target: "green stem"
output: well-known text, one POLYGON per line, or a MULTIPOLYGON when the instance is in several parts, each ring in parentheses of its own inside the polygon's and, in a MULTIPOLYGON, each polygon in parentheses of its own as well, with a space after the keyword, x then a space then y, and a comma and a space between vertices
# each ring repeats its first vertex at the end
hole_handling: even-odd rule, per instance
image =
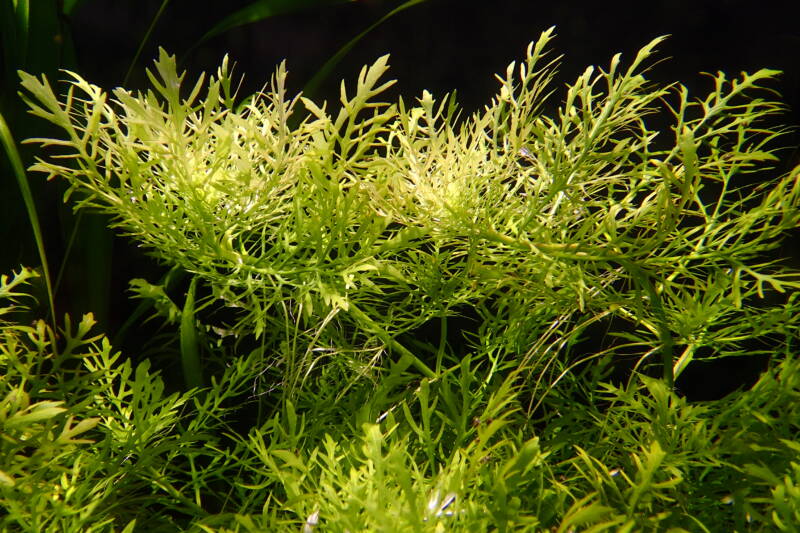
POLYGON ((129 79, 136 64, 157 23, 160 19, 170 0, 163 0, 159 9, 154 17, 143 38, 140 42, 139 46, 130 64, 123 81, 122 86, 127 86, 129 79))
POLYGON ((668 387, 672 388, 674 384, 673 355, 673 340, 668 328, 666 316, 661 299, 644 270, 633 262, 614 253, 606 250, 597 251, 593 250, 586 251, 578 244, 537 243, 529 241, 522 241, 493 230, 483 230, 478 233, 480 237, 518 249, 538 251, 550 256, 565 259, 583 261, 602 261, 619 263, 628 272, 637 284, 648 296, 657 320, 658 333, 661 344, 663 371, 663 378, 668 387))
POLYGON ((404 346, 397 341, 365 313, 359 309, 356 305, 351 302, 348 309, 349 314, 362 324, 366 330, 373 333, 390 348, 400 354, 400 360, 392 367, 392 373, 397 374, 402 373, 412 365, 428 378, 435 378, 436 374, 423 362, 404 346))
POLYGON ((180 343, 183 373, 187 389, 199 388, 203 386, 203 380, 201 364, 199 352, 199 345, 195 317, 195 292, 197 279, 195 276, 191 282, 184 306, 181 314, 180 335, 180 343))
POLYGON ((652 307, 652 309, 658 320, 658 326, 659 338, 661 345, 663 372, 663 380, 671 390, 674 386, 673 353, 673 340, 667 325, 666 315, 660 297, 655 290, 647 274, 637 265, 632 262, 622 258, 616 257, 611 260, 618 263, 629 272, 638 285, 648 294, 652 307))
POLYGON ((4 146, 17 181, 26 209, 33 233, 42 268, 47 294, 52 327, 54 332, 57 331, 54 298, 54 292, 45 251, 43 238, 33 195, 29 185, 21 159, 12 135, 1 113, 0 115, 0 141, 4 146))

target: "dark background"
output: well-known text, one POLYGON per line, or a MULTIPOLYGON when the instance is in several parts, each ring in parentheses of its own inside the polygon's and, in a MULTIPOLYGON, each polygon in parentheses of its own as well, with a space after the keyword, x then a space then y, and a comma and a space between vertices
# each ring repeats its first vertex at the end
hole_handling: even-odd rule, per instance
MULTIPOLYGON (((666 83, 680 81, 699 97, 711 88, 710 78, 699 73, 723 71, 731 77, 765 67, 785 71, 774 87, 789 107, 782 124, 800 126, 800 2, 742 1, 669 0, 595 3, 568 1, 497 0, 490 2, 429 0, 395 15, 361 39, 323 84, 314 99, 337 100, 340 79, 354 80, 361 67, 390 52, 390 76, 399 80, 391 95, 411 99, 427 89, 437 96, 456 90, 459 102, 468 113, 482 108, 499 87, 493 75, 504 71, 508 62, 523 58, 527 44, 552 25, 556 27, 555 53, 564 55, 557 86, 572 82, 589 65, 606 67, 614 53, 621 52, 626 63, 654 37, 670 34, 657 56, 664 59, 647 74, 651 80, 666 83)), ((177 0, 168 3, 134 68, 128 88, 146 87, 145 70, 156 56, 159 45, 177 56, 191 79, 203 71, 215 71, 226 52, 237 63, 236 72, 246 75, 242 95, 260 90, 281 60, 287 60, 290 92, 298 92, 338 49, 402 2, 386 0, 361 0, 279 16, 233 29, 199 44, 200 38, 226 15, 250 3, 245 1, 205 2, 177 0)), ((52 43, 51 52, 27 58, 23 68, 55 78, 58 66, 75 70, 88 80, 108 89, 121 85, 139 44, 162 4, 160 0, 86 0, 72 13, 38 29, 35 37, 52 43)), ((156 281, 160 269, 125 240, 105 236, 76 243, 58 297, 60 312, 80 313, 94 311, 103 330, 113 332, 129 316, 133 305, 127 300, 127 281, 134 276, 156 281), (96 261, 101 256, 112 261, 96 261)), ((4 246, 0 258, 2 272, 39 262, 18 190, 3 161, 0 190, 0 237, 4 246)), ((61 203, 63 187, 32 174, 31 181, 39 206, 52 269, 58 269, 75 219, 61 203)), ((18 139, 49 133, 43 123, 26 119, 15 97, 12 60, 4 56, 2 111, 18 139)), ((783 174, 800 162, 797 132, 782 140, 788 148, 775 173, 783 174)), ((106 234, 102 218, 89 217, 81 223, 97 234, 106 234)), ((698 395, 712 397, 721 394, 700 374, 698 395)), ((795 237, 779 252, 796 262, 795 237)), ((735 369, 725 371, 740 385, 743 379, 735 369)), ((23 148, 28 165, 34 149, 23 148)), ((746 374, 763 363, 741 367, 746 374)), ((58 1, 37 0, 41 3, 58 7, 58 1)))
MULTIPOLYGON (((498 88, 492 74, 503 71, 510 61, 523 57, 526 45, 551 25, 556 27, 555 52, 564 55, 561 82, 571 81, 589 65, 606 66, 617 51, 629 58, 656 36, 671 35, 660 53, 666 60, 650 73, 652 80, 680 81, 692 88, 708 86, 698 73, 722 70, 731 76, 765 67, 785 71, 778 88, 793 111, 787 121, 800 124, 800 28, 797 23, 800 7, 789 2, 659 0, 647 2, 543 2, 519 0, 500 0, 482 3, 459 0, 429 0, 397 14, 367 36, 352 50, 326 87, 337 91, 340 78, 353 79, 362 65, 390 52, 393 76, 399 80, 398 91, 409 98, 427 89, 438 95, 457 89, 462 104, 467 110, 480 108, 498 88)), ((200 2, 181 0, 171 2, 144 50, 139 66, 148 66, 159 45, 182 58, 190 72, 214 70, 227 52, 247 77, 246 89, 258 90, 280 61, 285 58, 298 91, 332 54, 400 1, 363 0, 277 17, 237 28, 189 50, 224 15, 249 2, 228 1, 224 8, 200 9, 200 2)), ((161 2, 91 1, 70 19, 80 71, 86 78, 108 86, 119 85, 145 31, 161 2)))

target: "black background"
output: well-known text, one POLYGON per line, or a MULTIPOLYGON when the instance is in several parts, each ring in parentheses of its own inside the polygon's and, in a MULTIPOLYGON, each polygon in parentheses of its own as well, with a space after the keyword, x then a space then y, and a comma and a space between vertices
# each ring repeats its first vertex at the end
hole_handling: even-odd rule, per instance
MULTIPOLYGON (((406 97, 418 96, 424 88, 438 95, 457 89, 461 103, 468 111, 484 105, 498 88, 492 74, 504 71, 509 62, 523 57, 526 45, 547 28, 556 26, 555 52, 563 55, 561 82, 570 82, 589 65, 607 66, 613 54, 620 52, 627 59, 656 36, 671 35, 660 48, 663 62, 650 72, 650 79, 667 82, 680 81, 696 91, 708 87, 708 80, 698 73, 722 70, 731 76, 765 67, 785 71, 777 88, 793 111, 786 121, 800 125, 800 29, 797 23, 800 7, 789 2, 663 0, 647 2, 543 2, 519 0, 501 0, 483 3, 453 0, 429 0, 397 14, 366 36, 349 54, 327 86, 335 97, 340 78, 353 79, 362 65, 390 52, 393 77, 399 80, 398 91, 406 97)), ((259 90, 281 60, 286 60, 295 87, 298 91, 332 54, 400 1, 361 0, 277 17, 237 28, 187 51, 225 14, 248 2, 225 2, 224 8, 202 9, 203 3, 184 0, 169 3, 138 63, 147 67, 160 46, 182 58, 189 72, 214 71, 225 53, 238 63, 239 71, 246 74, 246 90, 259 90)), ((79 10, 70 21, 81 74, 100 85, 119 85, 139 43, 161 1, 124 2, 108 0, 91 2, 79 10)))

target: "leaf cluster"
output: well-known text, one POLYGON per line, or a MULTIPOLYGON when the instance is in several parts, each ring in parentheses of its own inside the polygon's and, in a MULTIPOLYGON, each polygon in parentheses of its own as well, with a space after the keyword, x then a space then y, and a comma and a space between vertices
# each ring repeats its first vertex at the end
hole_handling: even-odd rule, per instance
POLYGON ((224 327, 234 335, 266 336, 272 345, 290 340, 306 355, 286 365, 295 382, 313 365, 312 350, 347 346, 368 355, 376 345, 399 355, 399 371, 413 365, 430 378, 437 370, 397 342, 398 335, 415 331, 434 318, 455 316, 463 305, 480 315, 484 335, 505 339, 507 352, 525 362, 547 366, 553 352, 547 348, 605 316, 615 318, 643 360, 657 353, 669 384, 703 348, 713 347, 716 357, 741 353, 740 339, 785 334, 798 323, 794 297, 776 306, 756 304, 768 291, 779 293, 798 288, 798 274, 777 265, 766 255, 799 220, 800 170, 758 185, 748 176, 776 158, 771 142, 782 133, 763 124, 781 105, 760 96, 761 86, 778 72, 765 70, 730 81, 720 72, 708 97, 692 100, 683 86, 653 87, 641 72, 661 38, 642 49, 627 69, 616 55, 607 70, 588 68, 569 88, 554 117, 542 112, 557 61, 546 59, 551 29, 529 48, 524 62, 509 65, 498 94, 485 109, 462 121, 452 97, 437 103, 427 91, 411 106, 382 102, 379 95, 394 82, 380 82, 388 66, 386 57, 363 69, 352 93, 342 84, 338 113, 302 97, 287 98, 284 66, 279 67, 268 90, 237 104, 227 60, 207 83, 202 75, 186 94, 174 60, 163 51, 150 76, 154 89, 135 95, 119 88, 109 94, 72 73, 66 95, 59 100, 46 81, 21 73, 31 111, 63 128, 67 138, 34 140, 60 151, 32 168, 67 180, 79 196, 75 205, 111 212, 117 226, 166 262, 193 274, 212 291, 212 300, 236 311, 236 319, 224 327), (648 117, 657 113, 672 119, 671 133, 648 128, 648 117))
POLYGON ((286 93, 283 64, 263 92, 241 101, 226 59, 215 75, 186 86, 173 57, 161 51, 147 92, 106 91, 73 74, 59 97, 46 79, 20 74, 30 111, 64 129, 63 139, 37 139, 43 152, 33 169, 67 181, 76 207, 111 213, 115 226, 190 280, 182 304, 167 283, 131 282, 137 296, 150 300, 176 332, 187 392, 170 394, 145 360, 135 367, 100 338, 88 337, 90 317, 57 333, 40 321, 33 327, 5 322, 3 440, 11 458, 0 466, 5 492, 31 486, 29 493, 9 492, 9 525, 68 519, 70 527, 157 527, 198 531, 327 530, 337 531, 614 530, 757 530, 766 523, 790 532, 798 514, 797 401, 798 273, 773 257, 782 239, 800 220, 800 167, 763 181, 778 160, 773 143, 783 131, 769 123, 781 108, 764 87, 778 72, 763 70, 731 80, 719 72, 707 97, 693 98, 679 85, 657 87, 644 77, 658 38, 642 49, 626 68, 617 54, 606 69, 588 68, 553 105, 551 86, 558 60, 548 57, 549 29, 499 78, 500 91, 482 111, 464 117, 452 96, 384 103, 386 56, 362 70, 353 88, 342 84, 338 108, 286 93), (753 389, 707 405, 690 404, 673 390, 674 381, 694 359, 766 353, 774 356, 770 368, 753 389), (585 331, 607 324, 616 342, 584 352, 580 340, 585 331), (623 384, 608 384, 608 370, 631 354, 636 365, 623 384), (456 350, 448 329, 463 326, 463 314, 475 319, 463 329, 467 350, 456 350), (37 482, 29 461, 47 465, 37 482), (438 340, 422 335, 435 323, 438 340), (654 365, 664 379, 646 377, 654 365))
MULTIPOLYGON (((767 527, 791 532, 798 513, 799 360, 788 353, 748 391, 708 404, 689 404, 656 379, 642 377, 625 386, 599 385, 588 404, 576 403, 574 395, 551 394, 546 401, 555 414, 537 425, 524 416, 521 370, 485 365, 486 358, 467 358, 435 380, 424 379, 399 395, 387 384, 353 387, 341 402, 337 387, 307 388, 296 403, 290 400, 268 414, 262 424, 241 431, 228 424, 243 404, 230 402, 247 393, 260 368, 255 358, 241 358, 201 396, 195 392, 165 395, 163 382, 145 361, 133 369, 131 361, 111 352, 106 339, 89 334, 92 318, 86 315, 79 325, 62 330, 60 339, 41 321, 30 327, 7 321, 2 324, 0 403, 0 498, 4 511, 0 521, 2 531, 189 531, 218 532, 279 530, 384 531, 620 531, 711 531, 715 530, 760 531, 767 527)), ((3 313, 11 312, 27 296, 23 286, 34 273, 25 270, 2 280, 3 313)))

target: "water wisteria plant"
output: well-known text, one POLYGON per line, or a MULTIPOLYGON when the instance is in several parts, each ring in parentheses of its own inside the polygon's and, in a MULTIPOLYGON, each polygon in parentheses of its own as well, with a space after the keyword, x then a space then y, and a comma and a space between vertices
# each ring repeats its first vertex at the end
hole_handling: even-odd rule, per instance
POLYGON ((582 531, 657 530, 690 531, 791 531, 800 511, 800 470, 796 462, 800 413, 800 360, 787 349, 751 389, 713 403, 691 405, 656 379, 641 378, 627 387, 602 385, 589 403, 579 402, 561 387, 547 401, 557 413, 541 428, 523 414, 518 376, 525 370, 494 369, 469 357, 434 382, 426 379, 404 393, 376 420, 371 413, 386 406, 380 399, 392 386, 383 381, 374 388, 362 380, 338 403, 339 386, 306 387, 298 399, 268 413, 262 422, 238 431, 231 423, 241 405, 238 400, 266 364, 256 353, 236 358, 204 392, 165 393, 165 382, 146 360, 135 365, 93 331, 91 315, 56 332, 42 319, 26 325, 13 321, 30 301, 28 284, 37 274, 25 270, 0 278, 0 502, 0 530, 92 532, 179 531, 217 532, 320 531, 582 531))
MULTIPOLYGON (((185 280, 179 295, 168 281, 131 280, 131 288, 173 326, 186 386, 167 398, 145 365, 133 373, 102 345, 103 369, 87 355, 68 368, 84 381, 41 388, 44 402, 53 387, 80 389, 74 407, 46 404, 48 422, 11 438, 20 461, 30 434, 45 443, 56 427, 70 433, 74 415, 105 456, 74 446, 56 461, 111 463, 147 512, 127 508, 112 490, 102 496, 120 507, 104 519, 109 529, 156 523, 197 531, 322 530, 340 531, 611 530, 746 530, 753 519, 788 531, 799 510, 796 416, 780 421, 773 413, 796 410, 800 273, 774 254, 800 220, 800 166, 778 176, 781 129, 773 125, 782 108, 768 88, 777 71, 710 76, 712 90, 698 99, 680 85, 658 86, 645 77, 660 39, 650 42, 626 65, 618 53, 607 68, 589 68, 561 93, 552 86, 559 60, 550 56, 551 28, 527 48, 525 60, 508 66, 497 94, 482 110, 467 116, 451 95, 386 102, 388 57, 362 70, 353 88, 343 83, 337 105, 289 96, 282 64, 262 93, 240 99, 227 58, 213 76, 187 84, 173 57, 161 50, 146 92, 107 91, 70 72, 63 89, 21 72, 23 95, 32 113, 64 129, 64 137, 29 139, 43 147, 33 171, 68 181, 75 208, 109 212, 118 231, 136 241, 185 280), (694 360, 770 353, 773 365, 752 390, 706 407, 692 406, 674 390, 675 381, 694 360), (124 419, 139 413, 138 425, 159 427, 126 448, 124 419), (139 403, 126 409, 123 390, 97 379, 99 369, 132 386, 139 403), (599 325, 615 340, 588 347, 582 338, 599 325), (605 382, 610 370, 634 359, 623 381, 605 382), (165 416, 147 418, 154 404, 165 416)), ((41 322, 36 333, 1 321, 8 343, 60 357, 55 335, 41 322)), ((0 384, 24 390, 27 375, 6 351, 0 360, 17 381, 0 384)), ((3 462, 0 487, 20 487, 25 470, 3 462)), ((10 391, 0 415, 27 408, 10 391)), ((37 513, 15 502, 16 524, 37 513)), ((40 483, 43 501, 54 496, 40 483)))
POLYGON ((59 152, 38 162, 32 169, 69 180, 77 208, 96 208, 112 214, 120 230, 145 245, 159 258, 186 271, 211 291, 209 298, 239 312, 235 319, 216 329, 262 338, 281 361, 288 384, 296 383, 317 361, 346 352, 359 363, 382 364, 386 349, 400 371, 412 366, 429 378, 441 370, 397 339, 429 322, 452 317, 465 306, 478 312, 482 340, 496 339, 504 353, 542 370, 557 367, 558 347, 590 323, 608 315, 628 325, 625 336, 645 362, 658 361, 669 386, 702 347, 712 347, 715 358, 739 353, 742 338, 767 337, 779 343, 797 321, 796 300, 760 304, 766 290, 781 293, 799 287, 798 273, 780 267, 767 254, 798 221, 798 171, 764 182, 750 177, 777 160, 772 142, 782 132, 764 127, 762 121, 782 108, 761 87, 778 73, 766 69, 731 80, 717 73, 710 95, 693 99, 683 86, 654 87, 642 74, 659 38, 643 48, 626 68, 617 54, 606 70, 589 68, 565 92, 551 116, 543 112, 557 62, 546 57, 551 30, 529 47, 524 62, 509 65, 497 96, 482 111, 460 120, 455 101, 425 93, 412 104, 382 102, 387 57, 363 69, 353 89, 342 84, 338 111, 285 91, 286 70, 281 64, 266 91, 237 103, 226 58, 215 76, 186 88, 173 58, 163 51, 149 76, 154 89, 135 95, 121 88, 108 93, 71 72, 67 92, 59 99, 46 81, 22 73, 22 84, 32 112, 65 129, 65 138, 32 140, 59 152), (648 129, 649 118, 657 114, 673 122, 667 131, 648 129))

